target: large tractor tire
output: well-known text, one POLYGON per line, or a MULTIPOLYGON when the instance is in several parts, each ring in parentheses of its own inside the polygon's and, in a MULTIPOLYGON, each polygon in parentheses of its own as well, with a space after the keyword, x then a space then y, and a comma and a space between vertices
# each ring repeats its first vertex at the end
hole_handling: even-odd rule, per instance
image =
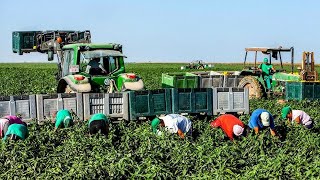
POLYGON ((238 87, 244 88, 248 88, 249 90, 249 97, 250 99, 255 98, 261 98, 263 96, 264 92, 263 93, 263 88, 259 82, 255 77, 251 76, 246 76, 240 81, 238 87))

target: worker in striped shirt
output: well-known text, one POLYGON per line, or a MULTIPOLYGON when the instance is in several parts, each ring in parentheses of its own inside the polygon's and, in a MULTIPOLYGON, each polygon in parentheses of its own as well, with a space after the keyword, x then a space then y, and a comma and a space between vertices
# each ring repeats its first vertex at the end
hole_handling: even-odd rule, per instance
POLYGON ((220 116, 210 123, 210 126, 213 128, 221 128, 225 134, 229 139, 233 141, 235 136, 238 137, 244 134, 245 130, 245 126, 242 121, 233 115, 229 114, 225 114, 220 116))
POLYGON ((311 129, 312 128, 314 123, 309 115, 305 112, 301 110, 292 110, 290 106, 287 106, 282 109, 282 114, 281 114, 283 119, 288 119, 289 123, 295 123, 300 124, 304 126, 309 129, 311 129))

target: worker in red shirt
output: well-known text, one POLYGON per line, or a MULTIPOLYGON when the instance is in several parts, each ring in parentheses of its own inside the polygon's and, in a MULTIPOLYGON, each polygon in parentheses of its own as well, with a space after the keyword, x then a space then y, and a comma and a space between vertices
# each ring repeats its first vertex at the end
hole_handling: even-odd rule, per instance
POLYGON ((241 136, 244 132, 245 127, 241 120, 240 120, 236 117, 233 115, 229 114, 225 114, 220 116, 210 123, 211 127, 214 128, 218 128, 220 127, 224 132, 227 137, 231 140, 235 139, 234 138, 234 135, 239 136, 241 136))

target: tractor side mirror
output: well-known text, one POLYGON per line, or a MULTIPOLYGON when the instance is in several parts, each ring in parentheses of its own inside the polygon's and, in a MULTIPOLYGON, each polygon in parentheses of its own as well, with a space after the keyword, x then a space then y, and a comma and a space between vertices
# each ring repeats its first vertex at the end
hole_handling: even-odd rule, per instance
POLYGON ((50 50, 48 52, 48 61, 53 61, 54 59, 54 52, 50 50))

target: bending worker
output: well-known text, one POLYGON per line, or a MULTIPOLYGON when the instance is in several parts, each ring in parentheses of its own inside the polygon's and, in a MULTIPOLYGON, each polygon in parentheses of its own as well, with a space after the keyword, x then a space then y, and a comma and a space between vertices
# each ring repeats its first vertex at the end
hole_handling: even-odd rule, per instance
POLYGON ((11 140, 25 140, 29 135, 28 128, 27 130, 27 126, 24 122, 24 124, 12 124, 9 126, 7 131, 3 139, 4 140, 8 139, 9 138, 11 140))
POLYGON ((152 131, 155 133, 161 134, 159 130, 158 129, 159 124, 160 126, 161 127, 165 127, 167 131, 173 134, 177 133, 183 140, 186 134, 187 135, 192 135, 192 122, 187 117, 177 114, 170 114, 163 117, 157 117, 154 119, 153 120, 151 124, 152 128, 152 131))
POLYGON ((24 122, 19 117, 10 115, 11 116, 6 116, 0 119, 0 138, 3 138, 5 135, 7 131, 9 126, 12 124, 24 124, 24 122))
POLYGON ((73 123, 73 120, 71 114, 68 110, 59 110, 59 111, 54 113, 53 118, 54 116, 55 126, 55 130, 57 130, 59 128, 66 128, 70 127, 73 123))
POLYGON ((271 91, 271 84, 272 76, 270 72, 272 70, 274 73, 275 71, 275 70, 271 64, 268 64, 268 58, 264 58, 263 63, 258 66, 260 67, 258 67, 262 73, 262 75, 266 83, 267 87, 268 90, 271 91))
POLYGON ((313 127, 313 122, 309 115, 303 111, 301 110, 292 110, 290 106, 287 106, 282 109, 282 118, 284 119, 288 119, 289 123, 291 122, 294 123, 301 124, 307 128, 310 129, 313 127))
POLYGON ((212 128, 216 128, 220 127, 228 138, 231 140, 235 139, 234 138, 234 134, 236 136, 241 136, 244 132, 245 127, 241 120, 240 120, 236 117, 233 115, 229 114, 225 114, 220 116, 210 123, 210 124, 212 128))
POLYGON ((255 109, 257 110, 253 111, 249 121, 249 127, 252 129, 254 129, 255 133, 258 134, 260 130, 267 128, 265 127, 270 127, 270 129, 271 135, 275 136, 276 135, 275 130, 274 119, 273 117, 267 110, 263 109, 255 109))
POLYGON ((92 135, 98 133, 100 131, 102 134, 106 136, 108 134, 109 128, 109 120, 104 114, 100 113, 92 115, 92 116, 89 121, 89 134, 92 135))

